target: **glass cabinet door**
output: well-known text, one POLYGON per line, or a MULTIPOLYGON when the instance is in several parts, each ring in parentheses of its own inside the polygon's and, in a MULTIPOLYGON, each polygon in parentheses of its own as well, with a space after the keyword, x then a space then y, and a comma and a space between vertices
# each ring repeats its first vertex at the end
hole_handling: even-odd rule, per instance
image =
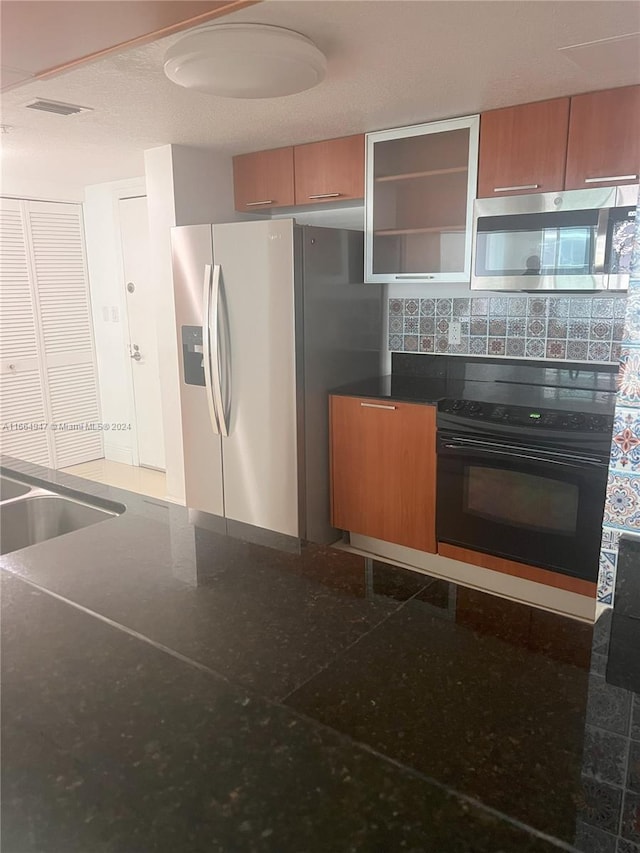
POLYGON ((367 231, 366 235, 367 281, 376 282, 415 281, 464 281, 470 278, 471 221, 473 200, 476 192, 479 117, 473 117, 367 134, 367 231))

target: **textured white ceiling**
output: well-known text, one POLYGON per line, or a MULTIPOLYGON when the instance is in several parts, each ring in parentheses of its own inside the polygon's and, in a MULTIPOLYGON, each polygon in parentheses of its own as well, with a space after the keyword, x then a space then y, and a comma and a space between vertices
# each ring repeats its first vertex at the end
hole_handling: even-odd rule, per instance
POLYGON ((94 62, 50 80, 27 84, 2 96, 2 122, 14 126, 2 139, 2 189, 4 193, 46 194, 37 187, 65 186, 68 197, 81 196, 84 185, 143 174, 143 149, 169 143, 191 144, 236 153, 473 113, 495 107, 640 82, 640 64, 619 58, 613 46, 610 63, 596 62, 597 73, 586 62, 580 68, 557 49, 640 31, 640 5, 634 0, 600 0, 464 2, 339 0, 334 2, 268 0, 223 20, 280 24, 310 36, 329 58, 327 79, 315 89, 297 95, 265 101, 233 101, 187 91, 167 81, 162 70, 163 54, 179 35, 94 62), (36 96, 94 107, 90 113, 66 118, 27 110, 22 106, 36 96))

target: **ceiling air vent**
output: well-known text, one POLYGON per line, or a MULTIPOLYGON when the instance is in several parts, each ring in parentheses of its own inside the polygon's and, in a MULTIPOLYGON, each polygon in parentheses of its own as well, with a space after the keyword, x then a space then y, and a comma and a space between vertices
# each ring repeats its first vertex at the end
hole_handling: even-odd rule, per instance
POLYGON ((36 99, 33 102, 26 104, 26 108, 36 110, 52 113, 65 116, 72 115, 92 110, 91 108, 43 99, 36 99))

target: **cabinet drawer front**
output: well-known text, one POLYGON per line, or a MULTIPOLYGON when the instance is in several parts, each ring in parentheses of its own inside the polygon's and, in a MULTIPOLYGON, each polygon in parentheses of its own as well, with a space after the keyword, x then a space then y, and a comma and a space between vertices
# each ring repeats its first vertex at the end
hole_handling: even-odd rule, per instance
POLYGON ((638 182, 640 171, 640 85, 573 96, 571 102, 565 189, 579 189, 592 186, 608 186, 638 182))
POLYGON ((276 149, 235 156, 233 162, 235 208, 240 211, 255 213, 277 207, 291 206, 295 203, 294 184, 293 147, 276 149))
POLYGON ((364 197, 364 177, 365 147, 364 134, 302 145, 294 147, 295 196, 296 204, 303 205, 332 202, 350 199, 360 199, 364 197))
POLYGON ((435 479, 436 463, 435 440, 435 406, 430 406, 367 398, 330 397, 331 423, 332 523, 339 528, 428 552, 435 552, 435 479))
POLYGON ((570 102, 568 97, 490 111, 481 115, 479 161, 478 197, 493 197, 501 195, 516 195, 535 192, 550 192, 563 190, 570 102))

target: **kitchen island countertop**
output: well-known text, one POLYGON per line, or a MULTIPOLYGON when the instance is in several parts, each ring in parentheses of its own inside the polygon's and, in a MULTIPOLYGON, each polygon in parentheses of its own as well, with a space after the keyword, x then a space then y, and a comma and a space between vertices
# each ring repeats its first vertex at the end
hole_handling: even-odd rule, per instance
POLYGON ((130 853, 134 851, 353 851, 404 850, 443 852, 590 850, 587 839, 619 836, 631 845, 639 829, 632 816, 636 782, 621 775, 619 753, 636 755, 640 700, 631 690, 606 683, 609 623, 607 613, 593 630, 587 625, 334 549, 309 546, 296 556, 219 536, 191 525, 183 508, 5 458, 6 473, 125 505, 122 516, 2 557, 3 611, 3 846, 12 853, 43 851, 130 853))

